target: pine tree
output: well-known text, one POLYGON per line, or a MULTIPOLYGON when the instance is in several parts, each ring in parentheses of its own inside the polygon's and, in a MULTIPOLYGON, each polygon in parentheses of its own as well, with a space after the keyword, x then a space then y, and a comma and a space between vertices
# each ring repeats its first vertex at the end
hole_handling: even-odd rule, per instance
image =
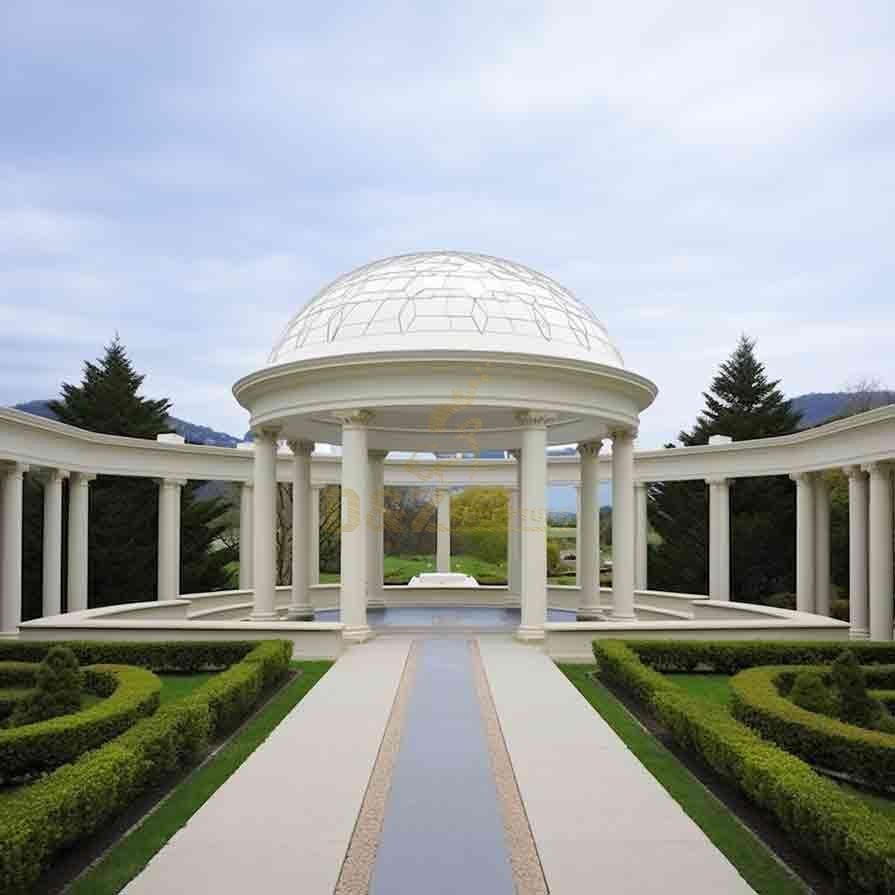
MULTIPOLYGON (((90 509, 88 589, 91 607, 156 599, 157 587, 158 485, 150 479, 99 475, 90 488, 90 509)), ((153 439, 159 434, 172 431, 168 421, 169 399, 148 399, 138 394, 145 377, 136 371, 117 335, 96 363, 86 362, 81 385, 63 383, 61 399, 48 404, 60 421, 73 426, 105 434, 153 439)), ((226 509, 221 501, 199 501, 195 495, 200 483, 189 483, 184 489, 181 524, 182 540, 182 583, 184 590, 209 590, 228 586, 229 576, 224 568, 232 557, 232 551, 212 554, 211 547, 217 536, 216 521, 226 509)))
MULTIPOLYGON (((795 539, 793 484, 784 476, 735 480, 731 485, 731 592, 734 599, 759 602, 776 593, 793 590, 795 539)), ((769 380, 763 364, 756 358, 754 341, 743 335, 732 355, 720 368, 705 396, 705 406, 692 430, 680 432, 679 439, 684 446, 704 445, 713 434, 731 435, 736 441, 784 435, 797 430, 801 416, 782 395, 778 380, 769 380)), ((703 483, 693 482, 656 483, 651 489, 650 522, 663 540, 650 553, 650 584, 651 588, 707 593, 708 515, 707 490, 703 483)))

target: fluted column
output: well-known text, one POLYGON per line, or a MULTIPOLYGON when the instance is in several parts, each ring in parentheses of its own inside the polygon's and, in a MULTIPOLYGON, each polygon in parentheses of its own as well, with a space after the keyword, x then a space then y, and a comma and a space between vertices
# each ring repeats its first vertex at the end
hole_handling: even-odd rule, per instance
POLYGON ((635 590, 642 591, 648 588, 648 482, 634 482, 635 503, 635 590))
POLYGON ((311 485, 311 495, 309 507, 309 530, 310 534, 309 555, 309 586, 320 584, 320 510, 321 494, 323 485, 311 485))
POLYGON ((815 576, 816 560, 815 555, 816 545, 815 524, 816 520, 814 478, 814 473, 806 472, 791 475, 797 486, 796 503, 797 516, 796 521, 797 548, 796 557, 796 575, 797 609, 803 612, 813 613, 815 609, 815 576))
POLYGON ((726 478, 706 479, 709 489, 709 518, 710 522, 709 543, 709 593, 712 600, 730 600, 730 506, 729 483, 726 478))
POLYGON ((446 573, 451 571, 451 531, 450 527, 451 513, 451 497, 449 488, 436 488, 437 517, 436 534, 436 571, 446 573))
POLYGON ((309 524, 310 475, 311 457, 314 447, 313 442, 303 441, 290 441, 289 446, 293 454, 292 513, 292 574, 291 601, 287 611, 287 617, 291 620, 304 620, 313 619, 314 611, 309 600, 308 590, 310 545, 311 535, 309 524))
POLYGON ((547 417, 540 413, 519 413, 517 418, 521 428, 522 445, 521 468, 522 476, 521 507, 521 624, 516 635, 521 639, 532 640, 543 639, 546 620, 547 568, 546 555, 547 417))
POLYGON ((44 617, 61 614, 63 534, 63 483, 66 473, 58 469, 48 469, 43 477, 44 497, 43 530, 43 556, 42 613, 44 617))
POLYGON ((68 568, 67 581, 67 611, 72 612, 86 610, 88 606, 88 554, 89 512, 89 483, 95 479, 95 475, 79 472, 72 472, 69 478, 68 568))
POLYGON ((848 466, 844 471, 848 478, 849 486, 849 603, 851 634, 851 639, 866 639, 870 636, 869 623, 868 580, 868 517, 869 507, 867 474, 858 466, 848 466))
POLYGON ((815 481, 815 613, 830 617, 831 591, 830 523, 830 496, 828 483, 822 474, 817 474, 815 481))
POLYGON ((276 532, 277 522, 276 509, 277 489, 276 468, 279 430, 275 428, 261 428, 255 432, 254 464, 253 547, 253 573, 254 603, 250 619, 260 621, 274 620, 279 617, 275 609, 276 567, 276 532))
POLYGON ((388 452, 381 450, 368 450, 370 510, 368 514, 367 575, 367 608, 384 608, 383 594, 384 562, 384 462, 388 452))
POLYGON ((20 462, 0 464, 0 561, 0 633, 10 634, 17 632, 21 619, 22 597, 22 539, 23 517, 23 477, 28 467, 20 462))
POLYGON ((253 530, 254 494, 253 482, 249 481, 241 483, 240 490, 240 523, 239 546, 239 589, 246 590, 253 588, 253 530))
POLYGON ((345 413, 341 416, 342 441, 341 544, 340 562, 341 570, 340 599, 340 617, 344 626, 343 637, 350 640, 365 640, 370 633, 367 623, 366 604, 366 557, 368 537, 365 522, 369 511, 368 480, 368 434, 367 427, 373 416, 371 412, 362 410, 345 413))
POLYGON ((869 617, 870 636, 872 640, 889 641, 893 640, 893 523, 892 468, 888 463, 870 463, 865 468, 869 473, 869 617))
POLYGON ((636 433, 629 430, 617 430, 613 433, 612 472, 613 506, 612 510, 613 602, 611 618, 622 621, 634 619, 634 528, 633 443, 636 433))
POLYGON ((603 617, 600 608, 600 583, 599 578, 600 558, 599 505, 599 457, 603 441, 597 441, 579 444, 581 484, 578 490, 580 501, 577 522, 579 549, 576 555, 577 577, 580 593, 577 620, 586 621, 603 617))
POLYGON ((176 599, 179 595, 180 585, 181 498, 181 492, 186 480, 165 478, 158 480, 159 484, 157 599, 162 600, 176 599))

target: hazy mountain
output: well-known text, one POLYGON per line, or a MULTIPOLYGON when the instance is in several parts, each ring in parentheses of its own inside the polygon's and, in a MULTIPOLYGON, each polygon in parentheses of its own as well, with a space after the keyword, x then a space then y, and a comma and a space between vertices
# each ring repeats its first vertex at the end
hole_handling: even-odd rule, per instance
POLYGON ((801 428, 805 428, 817 425, 833 417, 858 409, 869 409, 895 403, 895 391, 878 390, 865 393, 858 397, 852 392, 808 393, 791 398, 793 408, 802 412, 801 428))

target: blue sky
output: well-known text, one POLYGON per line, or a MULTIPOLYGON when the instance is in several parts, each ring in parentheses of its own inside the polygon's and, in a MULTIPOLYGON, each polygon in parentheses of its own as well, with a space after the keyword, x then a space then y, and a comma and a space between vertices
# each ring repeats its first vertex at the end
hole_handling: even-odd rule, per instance
POLYGON ((642 420, 640 445, 658 446, 692 423, 711 375, 744 331, 758 340, 759 353, 789 394, 835 389, 868 377, 895 388, 893 253, 895 28, 891 3, 772 2, 737 9, 718 3, 546 4, 91 3, 6 0, 0 32, 2 133, 0 144, 0 404, 51 396, 119 331, 152 394, 172 397, 176 415, 240 434, 247 418, 229 394, 232 381, 261 364, 284 323, 319 287, 338 274, 377 257, 428 248, 470 249, 520 260, 558 279, 595 308, 632 368, 657 381, 661 395, 642 420))

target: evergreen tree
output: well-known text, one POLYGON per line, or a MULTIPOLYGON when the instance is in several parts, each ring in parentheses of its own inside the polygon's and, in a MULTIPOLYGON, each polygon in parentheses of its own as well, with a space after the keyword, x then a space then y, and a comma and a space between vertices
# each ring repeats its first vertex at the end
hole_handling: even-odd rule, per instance
MULTIPOLYGON (((156 599, 157 589, 158 484, 147 478, 100 476, 90 486, 90 507, 88 589, 91 607, 156 599)), ((147 399, 138 393, 145 377, 136 371, 117 335, 96 363, 86 362, 81 385, 63 383, 61 399, 48 404, 61 422, 102 434, 152 439, 171 430, 167 419, 171 401, 147 399)), ((218 554, 210 549, 218 536, 217 521, 225 510, 221 501, 199 501, 195 495, 200 483, 190 483, 184 488, 182 511, 182 585, 185 590, 211 590, 229 585, 229 576, 224 567, 232 558, 232 550, 218 554)))
MULTIPOLYGON (((734 599, 759 602, 773 594, 793 589, 795 541, 795 505, 793 484, 785 477, 739 479, 731 483, 731 592, 734 599)), ((795 432, 801 415, 794 411, 779 389, 779 380, 769 380, 763 364, 755 356, 755 342, 743 335, 731 357, 723 363, 705 395, 705 407, 692 430, 680 432, 679 439, 684 446, 705 445, 712 434, 730 435, 737 441, 776 436, 795 432)), ((707 487, 700 482, 667 482, 651 486, 650 520, 663 542, 650 550, 650 586, 654 589, 707 593, 708 524, 707 487)))

